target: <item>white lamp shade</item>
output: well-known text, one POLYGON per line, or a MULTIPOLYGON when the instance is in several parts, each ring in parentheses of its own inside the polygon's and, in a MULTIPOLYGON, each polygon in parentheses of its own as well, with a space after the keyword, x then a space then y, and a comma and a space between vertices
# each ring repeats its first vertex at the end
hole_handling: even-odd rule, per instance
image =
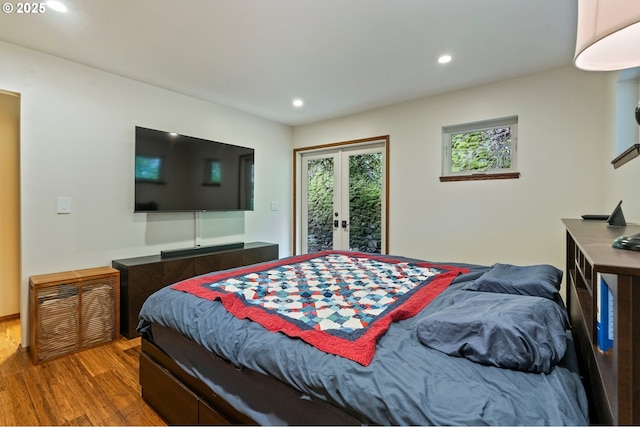
POLYGON ((578 7, 578 17, 577 36, 574 63, 579 69, 600 71, 617 70, 640 66, 640 0, 579 0, 578 7))

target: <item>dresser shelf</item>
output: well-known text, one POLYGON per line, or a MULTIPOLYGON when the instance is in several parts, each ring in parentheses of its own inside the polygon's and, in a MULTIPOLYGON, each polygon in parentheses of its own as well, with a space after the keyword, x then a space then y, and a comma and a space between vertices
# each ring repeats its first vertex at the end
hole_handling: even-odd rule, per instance
POLYGON ((605 222, 574 219, 563 219, 566 230, 567 307, 569 311, 582 374, 589 399, 591 424, 634 425, 640 424, 640 311, 640 252, 612 248, 612 241, 619 236, 640 233, 640 226, 611 227, 605 222), (604 352, 599 349, 597 335, 597 304, 599 289, 597 280, 599 274, 617 275, 617 280, 609 284, 614 300, 614 347, 604 352))

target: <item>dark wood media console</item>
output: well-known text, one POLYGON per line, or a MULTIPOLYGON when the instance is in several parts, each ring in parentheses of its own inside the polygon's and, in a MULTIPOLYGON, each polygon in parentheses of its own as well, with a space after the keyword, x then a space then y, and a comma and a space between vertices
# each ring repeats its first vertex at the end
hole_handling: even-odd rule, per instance
POLYGON ((244 266, 277 259, 279 254, 277 244, 258 242, 244 244, 240 247, 230 249, 224 248, 220 251, 208 250, 203 253, 190 254, 181 256, 163 257, 156 255, 115 260, 112 261, 112 267, 120 271, 120 331, 122 336, 130 339, 138 336, 136 329, 140 310, 145 300, 153 293, 161 288, 191 277, 211 272, 244 266))
POLYGON ((591 424, 624 425, 640 425, 640 311, 640 252, 612 248, 612 241, 619 236, 640 233, 640 226, 610 227, 605 222, 574 219, 563 219, 566 230, 567 307, 571 316, 572 331, 576 345, 582 374, 589 399, 591 424), (600 289, 598 281, 598 274, 615 275, 617 279, 608 284, 614 298, 614 332, 613 347, 605 352, 599 349, 597 335, 597 304, 600 289))

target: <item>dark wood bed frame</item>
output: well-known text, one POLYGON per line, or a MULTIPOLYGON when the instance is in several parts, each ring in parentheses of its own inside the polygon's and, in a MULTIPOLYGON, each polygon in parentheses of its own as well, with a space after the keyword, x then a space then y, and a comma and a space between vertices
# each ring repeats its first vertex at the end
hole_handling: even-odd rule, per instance
MULTIPOLYGON (((239 411, 209 388, 205 383, 186 372, 170 357, 143 335, 140 359, 140 381, 142 385, 142 396, 149 405, 170 424, 190 425, 203 424, 258 424, 255 420, 239 411)), ((208 365, 218 375, 216 380, 231 395, 241 400, 252 409, 264 414, 265 410, 280 423, 299 425, 362 425, 363 423, 351 415, 326 402, 303 395, 287 385, 271 377, 248 370, 239 369, 218 356, 208 352, 193 342, 186 339, 182 344, 190 355, 199 352, 205 353, 208 365)))
POLYGON ((179 425, 192 425, 205 424, 209 425, 232 424, 257 424, 253 419, 239 412, 218 395, 212 392, 205 383, 184 371, 166 354, 149 341, 143 337, 140 358, 140 382, 142 386, 142 397, 152 408, 170 424, 179 425))
MULTIPOLYGON (((640 316, 634 321, 634 309, 640 306, 640 253, 611 248, 612 240, 621 235, 640 233, 640 226, 610 227, 603 221, 565 220, 566 232, 566 261, 567 303, 582 376, 589 400, 591 424, 640 425, 640 316), (596 315, 596 304, 598 292, 597 280, 598 272, 617 275, 617 284, 611 287, 615 300, 615 326, 614 347, 606 352, 600 351, 597 344, 596 315)), ((140 379, 143 397, 169 424, 256 424, 255 420, 241 413, 219 396, 214 393, 202 382, 184 371, 166 354, 143 337, 140 359, 140 379)), ((314 424, 313 419, 307 424, 314 424)))
POLYGON ((612 227, 605 222, 574 219, 563 219, 566 229, 566 261, 567 303, 582 376, 589 400, 591 423, 611 425, 640 425, 640 312, 636 321, 633 314, 640 308, 640 252, 612 248, 613 240, 619 236, 640 233, 640 226, 612 227), (608 284, 614 296, 614 347, 604 353, 598 346, 596 318, 599 289, 598 277, 599 273, 615 275, 617 279, 608 284))

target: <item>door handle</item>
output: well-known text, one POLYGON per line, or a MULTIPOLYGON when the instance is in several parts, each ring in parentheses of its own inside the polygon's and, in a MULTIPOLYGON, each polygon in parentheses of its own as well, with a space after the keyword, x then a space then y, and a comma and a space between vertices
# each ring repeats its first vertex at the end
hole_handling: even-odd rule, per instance
POLYGON ((339 226, 339 222, 338 220, 334 220, 334 228, 338 228, 339 226))
POLYGON ((344 220, 342 222, 342 228, 346 230, 347 228, 347 222, 348 221, 344 220))

